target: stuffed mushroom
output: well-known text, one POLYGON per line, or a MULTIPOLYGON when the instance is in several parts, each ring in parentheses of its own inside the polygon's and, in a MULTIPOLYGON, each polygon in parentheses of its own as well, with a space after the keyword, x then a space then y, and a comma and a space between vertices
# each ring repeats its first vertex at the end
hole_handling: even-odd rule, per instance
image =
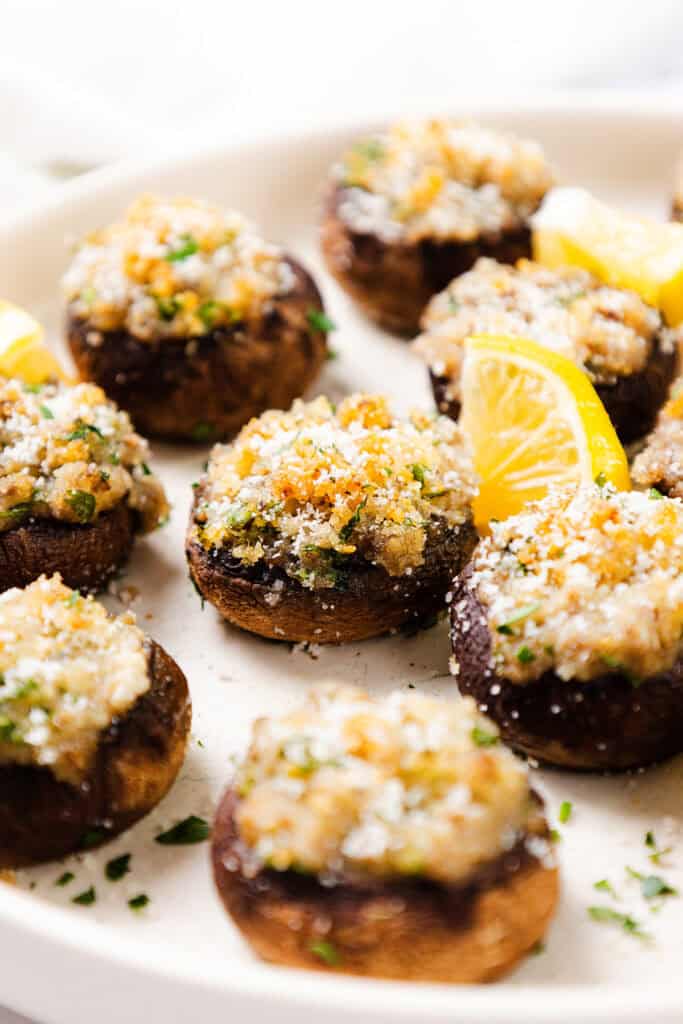
POLYGON ((108 400, 100 388, 90 384, 68 386, 64 384, 28 385, 16 380, 0 380, 0 590, 28 584, 42 574, 60 573, 67 584, 84 592, 100 589, 129 556, 136 532, 148 532, 162 524, 170 510, 162 487, 147 465, 148 444, 134 432, 129 417, 108 400))
POLYGON ((641 489, 651 489, 670 497, 683 498, 683 380, 679 379, 674 384, 670 399, 661 409, 654 428, 646 440, 643 448, 635 458, 631 468, 632 484, 641 489))
POLYGON ((185 676, 168 654, 140 631, 131 612, 114 618, 94 600, 68 588, 57 577, 39 579, 23 590, 9 590, 0 596, 0 744, 0 868, 14 868, 56 859, 85 847, 90 848, 118 834, 150 811, 170 788, 182 764, 192 716, 185 676))
POLYGON ((682 332, 665 327, 660 312, 645 303, 635 292, 604 285, 589 273, 577 268, 548 269, 529 260, 521 260, 514 268, 483 258, 466 274, 457 279, 431 301, 422 319, 423 332, 413 346, 428 366, 438 409, 457 420, 461 403, 461 377, 465 338, 476 333, 530 338, 577 363, 589 375, 623 443, 642 437, 651 427, 660 406, 664 403, 677 364, 677 347, 682 332))
POLYGON ((267 638, 332 643, 370 638, 411 623, 418 625, 432 621, 443 606, 453 567, 464 564, 476 539, 471 519, 470 502, 475 490, 470 462, 458 427, 446 418, 415 413, 408 420, 397 419, 383 396, 353 395, 335 408, 324 396, 308 404, 297 400, 289 412, 268 412, 245 427, 233 444, 214 448, 205 477, 197 484, 187 541, 190 573, 199 591, 229 622, 267 638))
POLYGON ((206 441, 231 436, 254 415, 270 407, 286 408, 313 381, 326 357, 326 333, 330 328, 317 287, 305 268, 275 245, 262 240, 240 215, 191 198, 166 200, 146 195, 133 204, 122 222, 90 235, 78 249, 63 282, 67 301, 67 336, 81 378, 94 381, 131 414, 141 431, 168 439, 206 441))
POLYGON ((331 273, 367 314, 389 330, 415 335, 424 306, 457 275, 469 270, 481 255, 509 262, 531 254, 529 220, 553 182, 544 154, 537 144, 467 123, 439 120, 428 121, 397 124, 352 146, 333 170, 321 231, 322 249, 331 273))
POLYGON ((227 910, 259 957, 277 964, 395 979, 467 983, 492 980, 509 970, 544 935, 557 902, 558 876, 540 801, 530 789, 525 766, 498 743, 497 731, 470 700, 448 702, 414 693, 396 693, 379 700, 351 687, 315 687, 302 707, 282 717, 258 720, 254 727, 251 746, 219 808, 213 833, 213 864, 217 888, 227 910))
POLYGON ((481 540, 466 569, 456 578, 451 595, 452 651, 451 669, 461 693, 473 696, 500 728, 503 739, 517 750, 547 763, 582 770, 622 770, 659 761, 683 751, 683 556, 683 505, 656 492, 619 492, 593 484, 575 492, 559 491, 503 522, 491 524, 491 536, 481 540))

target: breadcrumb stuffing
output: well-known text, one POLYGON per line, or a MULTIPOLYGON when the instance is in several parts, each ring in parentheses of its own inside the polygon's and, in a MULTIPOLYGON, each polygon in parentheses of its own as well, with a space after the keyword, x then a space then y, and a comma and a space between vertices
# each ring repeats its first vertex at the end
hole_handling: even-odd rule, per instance
POLYGON ((467 242, 484 235, 494 235, 523 226, 552 184, 552 175, 542 150, 537 143, 486 129, 473 123, 437 119, 413 122, 397 122, 384 133, 356 142, 333 172, 336 181, 346 190, 338 215, 355 231, 374 234, 387 242, 416 242, 426 238, 467 242))
POLYGON ((475 488, 469 455, 458 427, 445 418, 415 412, 406 421, 394 417, 384 396, 355 394, 345 399, 336 410, 324 396, 307 404, 298 399, 288 412, 270 411, 250 421, 232 444, 214 447, 205 477, 200 484, 194 519, 197 536, 206 549, 228 545, 233 556, 249 566, 262 560, 277 565, 308 588, 337 586, 349 558, 357 555, 383 567, 393 577, 408 573, 421 565, 429 528, 455 529, 468 519, 475 488))
POLYGON ((201 336, 214 328, 259 315, 272 297, 288 293, 295 283, 294 274, 281 249, 261 239, 241 215, 193 198, 166 199, 144 194, 129 208, 123 221, 90 234, 78 248, 71 265, 63 279, 63 286, 72 314, 93 326, 92 344, 102 343, 97 332, 124 329, 142 341, 201 336))
MULTIPOLYGON (((672 668, 683 651, 683 502, 654 493, 618 492, 608 486, 582 486, 575 494, 559 490, 503 522, 491 524, 491 536, 481 541, 473 557, 470 586, 485 609, 492 641, 492 669, 517 684, 530 683, 551 668, 561 679, 583 681, 617 671, 637 682, 672 668)), ((455 604, 456 623, 465 612, 455 604)))
POLYGON ((78 786, 87 775, 102 731, 117 717, 126 713, 150 685, 143 634, 136 626, 132 612, 113 618, 92 597, 85 597, 63 585, 58 575, 51 578, 42 577, 23 590, 11 589, 0 595, 0 762, 48 767, 58 779, 78 786))
POLYGON ((241 798, 235 813, 241 839, 253 856, 253 871, 265 865, 280 870, 293 869, 331 878, 342 875, 405 876, 422 875, 444 883, 464 882, 475 870, 513 847, 538 813, 531 801, 526 766, 499 744, 497 728, 478 711, 472 698, 449 702, 415 693, 395 692, 380 700, 350 686, 319 685, 311 690, 303 706, 279 718, 261 718, 254 724, 251 746, 237 773, 236 788, 241 798))
POLYGON ((638 454, 632 465, 631 476, 634 485, 643 488, 656 488, 670 497, 683 498, 683 377, 674 383, 669 401, 660 410, 654 429, 647 438, 643 451, 638 454))
POLYGON ((473 334, 493 334, 529 338, 575 362, 598 384, 609 384, 618 376, 625 376, 642 371, 652 353, 656 337, 664 350, 670 352, 682 333, 665 327, 660 312, 645 303, 634 291, 605 286, 585 270, 570 267, 551 270, 529 260, 520 260, 514 268, 489 259, 479 259, 472 270, 455 279, 446 289, 431 300, 422 319, 423 333, 415 340, 414 347, 436 376, 448 380, 447 399, 458 401, 465 339, 473 334))
POLYGON ((147 442, 135 433, 128 415, 116 407, 98 386, 86 383, 76 385, 52 384, 36 387, 0 378, 0 531, 10 530, 30 517, 53 518, 86 525, 124 500, 139 513, 142 531, 151 531, 168 515, 169 508, 162 485, 149 469, 145 460, 149 457, 147 442))

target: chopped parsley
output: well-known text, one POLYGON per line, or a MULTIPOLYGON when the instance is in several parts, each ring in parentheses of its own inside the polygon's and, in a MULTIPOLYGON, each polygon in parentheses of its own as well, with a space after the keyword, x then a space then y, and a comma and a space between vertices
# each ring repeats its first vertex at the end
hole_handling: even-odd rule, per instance
POLYGON ((572 813, 572 802, 565 800, 561 803, 558 815, 558 819, 560 823, 565 824, 569 821, 572 813))
POLYGON ((204 819, 191 815, 155 837, 156 842, 163 845, 188 845, 202 842, 208 839, 210 835, 210 826, 204 819))
POLYGON ((126 853, 108 861, 105 867, 105 874, 107 879, 111 881, 117 881, 123 878, 130 870, 131 853, 126 853))
POLYGON ((612 896, 614 899, 618 899, 616 891, 608 879, 604 878, 594 883, 593 887, 596 891, 605 892, 612 896))
POLYGON ((337 325, 321 310, 309 309, 306 315, 309 325, 315 330, 325 333, 331 332, 337 329, 337 325))
POLYGON ((536 602, 522 607, 515 612, 503 623, 497 626, 497 632, 506 635, 513 635, 512 625, 526 618, 536 612, 541 606, 540 602, 536 602))
POLYGON ((475 744, 480 747, 488 747, 496 745, 499 740, 499 736, 495 733, 493 733, 475 725, 470 732, 470 737, 475 744))
POLYGON ((146 907, 150 903, 150 898, 145 893, 141 893, 127 901, 130 909, 136 912, 146 907))
POLYGON ((413 464, 411 468, 413 477, 423 488, 425 484, 425 474, 428 467, 421 464, 413 464))
POLYGON ((338 359, 340 354, 338 351, 332 348, 328 348, 327 352, 325 357, 327 361, 334 361, 338 359))
POLYGON ((81 838, 80 843, 80 848, 84 850, 90 849, 95 847, 102 843, 106 836, 106 832, 102 829, 94 828, 86 831, 81 838))
POLYGON ((535 660, 535 655, 528 646, 524 645, 517 650, 517 660, 522 664, 527 664, 535 660))
POLYGON ((641 889, 641 893, 644 899, 651 900, 658 897, 671 896, 678 896, 678 891, 659 876, 655 875, 645 875, 628 866, 626 869, 628 875, 640 882, 641 889))
POLYGON ((85 890, 74 897, 73 896, 72 903, 83 906, 89 906, 95 903, 96 899, 96 893, 95 889, 92 885, 89 889, 85 890))
POLYGON ((100 438, 104 438, 102 432, 99 428, 92 424, 86 423, 82 421, 78 421, 77 426, 66 436, 66 440, 88 440, 90 434, 94 434, 100 438))
POLYGON ((645 835, 644 842, 646 847, 652 851, 649 855, 650 861, 655 864, 659 864, 661 858, 671 852, 672 847, 667 847, 662 849, 658 848, 654 833, 650 830, 648 830, 645 835))
POLYGON ((665 498, 664 494, 654 487, 651 487, 648 491, 648 497, 652 500, 659 500, 665 498))
POLYGON ((54 419, 54 415, 50 408, 43 404, 42 403, 39 407, 42 417, 46 419, 54 419))
POLYGON ((182 308, 182 304, 177 299, 172 297, 154 296, 158 311, 161 318, 165 321, 171 321, 182 308))
POLYGON ((623 931, 636 937, 643 939, 649 938, 648 933, 643 930, 639 922, 630 915, 618 912, 609 907, 601 906, 588 906, 588 912, 589 916, 594 922, 612 924, 621 927, 623 931))
POLYGON ((595 483, 598 487, 603 488, 607 483, 607 478, 604 472, 600 472, 595 478, 595 483))
POLYGON ((197 315, 207 330, 212 329, 216 321, 219 317, 223 308, 223 305, 214 300, 208 300, 199 306, 197 310, 197 315))
POLYGON ((313 943, 310 947, 310 952, 324 962, 327 966, 338 966, 341 962, 341 956, 335 947, 329 941, 320 941, 313 943))
POLYGON ((196 441, 205 441, 209 440, 213 432, 212 426, 208 423, 204 422, 199 422, 192 428, 191 435, 192 439, 196 441))
POLYGON ((32 502, 23 502, 17 504, 6 510, 0 513, 3 519, 8 519, 13 522, 31 514, 33 507, 32 502))
POLYGON ((56 880, 54 884, 60 887, 64 887, 68 885, 75 877, 74 873, 70 871, 66 871, 56 880))
POLYGON ((180 245, 175 249, 168 252, 165 257, 167 262, 179 262, 198 252, 199 246, 197 242, 191 235, 187 234, 182 236, 180 240, 180 245))
POLYGON ((67 503, 74 513, 79 523, 84 524, 91 522, 96 509, 96 499, 91 493, 76 489, 68 491, 66 499, 67 503))
POLYGON ((348 540, 352 533, 355 527, 359 522, 361 517, 361 513, 367 503, 367 497, 362 500, 346 523, 339 532, 340 539, 344 541, 348 540))
POLYGON ((530 949, 530 955, 535 956, 539 955, 545 952, 546 946, 542 940, 538 940, 530 949))
POLYGON ((148 476, 153 475, 147 463, 145 462, 140 463, 140 467, 144 476, 148 476))

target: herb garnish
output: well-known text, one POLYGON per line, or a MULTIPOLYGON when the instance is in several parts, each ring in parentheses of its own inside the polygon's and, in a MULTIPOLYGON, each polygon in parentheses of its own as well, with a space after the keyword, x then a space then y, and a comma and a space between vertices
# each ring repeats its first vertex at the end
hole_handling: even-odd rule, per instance
POLYGON ((192 439, 196 441, 205 441, 209 440, 212 434, 213 430, 212 426, 208 423, 204 422, 199 422, 192 428, 191 435, 192 439))
POLYGON ((80 893, 72 899, 72 903, 84 906, 88 906, 94 904, 96 900, 96 891, 92 885, 90 888, 80 893))
POLYGON ((81 439, 84 440, 88 440, 89 434, 96 434, 99 438, 103 438, 102 432, 99 428, 92 424, 86 423, 82 421, 77 421, 77 426, 65 437, 68 441, 81 439))
POLYGON ((313 329, 324 333, 328 333, 337 329, 337 325, 321 310, 309 309, 306 315, 308 323, 313 329))
POLYGON ((558 815, 558 819, 560 823, 565 824, 568 822, 571 816, 573 807, 571 801, 565 800, 561 803, 558 815))
POLYGON ((632 915, 620 913, 609 907, 601 906, 588 906, 588 913, 591 919, 597 922, 617 925, 622 928, 625 932, 641 939, 646 939, 650 938, 647 932, 643 931, 639 922, 632 917, 632 915))
POLYGON ((72 608, 77 604, 81 597, 80 591, 74 590, 68 597, 64 599, 64 605, 68 608, 72 608))
POLYGON ((535 660, 535 655, 528 646, 524 645, 517 650, 517 659, 522 664, 527 664, 535 660))
POLYGON ((678 891, 659 876, 655 875, 645 875, 628 866, 627 865, 626 870, 629 876, 639 881, 641 886, 641 893, 644 899, 649 900, 659 897, 670 896, 678 896, 678 891))
POLYGON ((96 499, 91 493, 76 489, 72 489, 67 494, 66 501, 74 513, 78 521, 83 524, 88 523, 92 520, 96 509, 96 499))
POLYGON ((424 487, 425 483, 425 474, 428 468, 427 466, 420 464, 413 464, 411 468, 413 478, 420 483, 421 487, 424 487))
POLYGON ((513 635, 512 625, 528 617, 538 610, 541 606, 540 602, 536 602, 522 607, 512 614, 507 620, 496 627, 498 632, 505 635, 513 635))
POLYGON ((181 236, 180 245, 174 250, 169 251, 165 256, 166 262, 176 262, 181 261, 198 252, 199 246, 197 242, 190 234, 181 236))
POLYGON ((210 827, 204 819, 191 815, 166 831, 156 836, 155 841, 163 845, 188 845, 197 843, 207 840, 210 835, 210 827))
POLYGON ((177 299, 172 297, 154 296, 159 314, 164 321, 171 321, 183 306, 177 299))
POLYGON ((603 488, 607 482, 607 478, 604 472, 601 471, 595 478, 594 482, 599 488, 603 488))
POLYGON ((346 541, 351 535, 355 527, 359 522, 361 517, 361 513, 367 503, 367 495, 360 503, 344 526, 340 529, 339 534, 341 540, 346 541))
POLYGON ((341 963, 341 956, 335 947, 329 941, 320 941, 313 943, 310 947, 310 952, 316 956, 328 966, 336 966, 341 963))
POLYGON ((645 835, 644 842, 646 847, 652 851, 649 855, 650 861, 655 864, 659 864, 661 858, 671 852, 672 848, 670 846, 659 850, 653 831, 648 830, 645 835))
POLYGON ((69 871, 66 871, 56 880, 54 884, 60 887, 64 887, 74 880, 75 876, 73 872, 69 871))
POLYGON ((657 488, 651 487, 648 491, 648 497, 652 500, 659 500, 665 498, 664 494, 660 492, 657 488))
POLYGON ((499 736, 495 733, 490 732, 480 727, 475 725, 470 732, 470 737, 475 744, 480 747, 488 747, 496 745, 499 740, 499 736))
POLYGON ((124 877, 130 870, 131 853, 126 853, 107 862, 105 869, 105 874, 108 880, 113 881, 117 881, 124 877))
POLYGON ((128 900, 128 907, 134 911, 138 911, 146 907, 150 903, 150 899, 146 894, 142 893, 128 900))
POLYGON ((50 408, 43 404, 42 403, 39 407, 42 417, 46 419, 54 419, 54 415, 50 408))
POLYGON ((609 893, 614 899, 618 899, 616 891, 608 879, 604 878, 594 883, 593 888, 598 891, 609 893))

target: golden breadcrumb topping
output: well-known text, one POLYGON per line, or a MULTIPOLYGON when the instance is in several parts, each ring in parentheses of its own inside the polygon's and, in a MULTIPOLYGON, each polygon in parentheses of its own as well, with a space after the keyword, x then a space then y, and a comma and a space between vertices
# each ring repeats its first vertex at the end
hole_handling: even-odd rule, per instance
POLYGON ((433 119, 419 122, 399 122, 384 132, 355 143, 334 171, 335 180, 346 189, 338 214, 355 231, 374 234, 388 242, 415 242, 427 238, 467 241, 522 227, 552 184, 552 175, 539 144, 486 129, 473 123, 433 119))
POLYGON ((587 271, 573 267, 551 270, 529 260, 520 260, 514 268, 489 259, 479 259, 472 270, 455 279, 446 289, 431 300, 422 319, 423 332, 413 346, 435 375, 448 379, 448 399, 459 399, 465 338, 476 333, 529 338, 570 359, 583 368, 596 383, 610 383, 617 377, 641 371, 651 355, 656 335, 664 348, 670 351, 679 334, 665 327, 658 311, 648 305, 634 292, 603 285, 587 271))
MULTIPOLYGON (((492 642, 492 668, 515 683, 529 683, 551 668, 561 679, 587 681, 612 671, 626 674, 634 683, 670 669, 679 659, 683 646, 683 503, 656 493, 617 492, 608 486, 591 485, 573 493, 558 491, 505 521, 493 524, 491 536, 481 541, 473 557, 473 572, 469 584, 486 610, 492 642)), ((467 615, 462 600, 455 607, 456 618, 467 615)))
POLYGON ((362 874, 384 877, 422 875, 447 884, 467 881, 475 871, 513 847, 524 836, 535 811, 531 802, 526 766, 499 744, 497 728, 477 710, 473 699, 446 701, 414 693, 395 692, 379 700, 353 687, 314 686, 303 706, 279 718, 261 718, 254 724, 251 746, 237 773, 236 786, 240 799, 235 812, 239 835, 253 857, 252 871, 266 866, 282 871, 291 869, 329 877, 362 874))
POLYGON ((215 446, 199 490, 194 519, 199 540, 207 549, 228 544, 233 556, 249 566, 262 560, 281 567, 308 588, 333 587, 338 583, 350 556, 360 556, 397 577, 421 566, 429 528, 457 529, 469 518, 475 480, 459 428, 449 420, 416 412, 407 420, 396 419, 384 396, 355 394, 345 399, 337 409, 323 396, 308 404, 298 399, 288 412, 270 411, 250 421, 231 445, 215 446))
POLYGON ((683 498, 683 379, 679 379, 672 387, 671 398, 660 410, 654 429, 648 437, 643 451, 638 454, 632 465, 631 478, 635 486, 645 488, 656 488, 670 497, 683 498))
POLYGON ((0 762, 49 767, 58 779, 77 785, 87 776, 102 731, 108 728, 115 718, 126 713, 150 685, 143 634, 135 625, 135 616, 129 612, 114 618, 96 601, 64 586, 59 576, 41 578, 23 590, 11 589, 0 595, 0 762))
POLYGON ((32 516, 83 524, 90 523, 123 501, 138 512, 142 531, 154 530, 167 516, 169 508, 162 485, 147 467, 148 443, 134 432, 129 416, 115 406, 98 386, 85 383, 73 386, 50 384, 38 387, 0 378, 0 531, 10 530, 32 516))
POLYGON ((164 199, 145 194, 129 208, 123 221, 90 234, 78 249, 62 283, 72 313, 102 332, 124 329, 142 341, 201 336, 216 327, 259 316, 267 300, 290 291, 296 279, 281 249, 261 239, 243 216, 199 200, 187 198, 164 199))

